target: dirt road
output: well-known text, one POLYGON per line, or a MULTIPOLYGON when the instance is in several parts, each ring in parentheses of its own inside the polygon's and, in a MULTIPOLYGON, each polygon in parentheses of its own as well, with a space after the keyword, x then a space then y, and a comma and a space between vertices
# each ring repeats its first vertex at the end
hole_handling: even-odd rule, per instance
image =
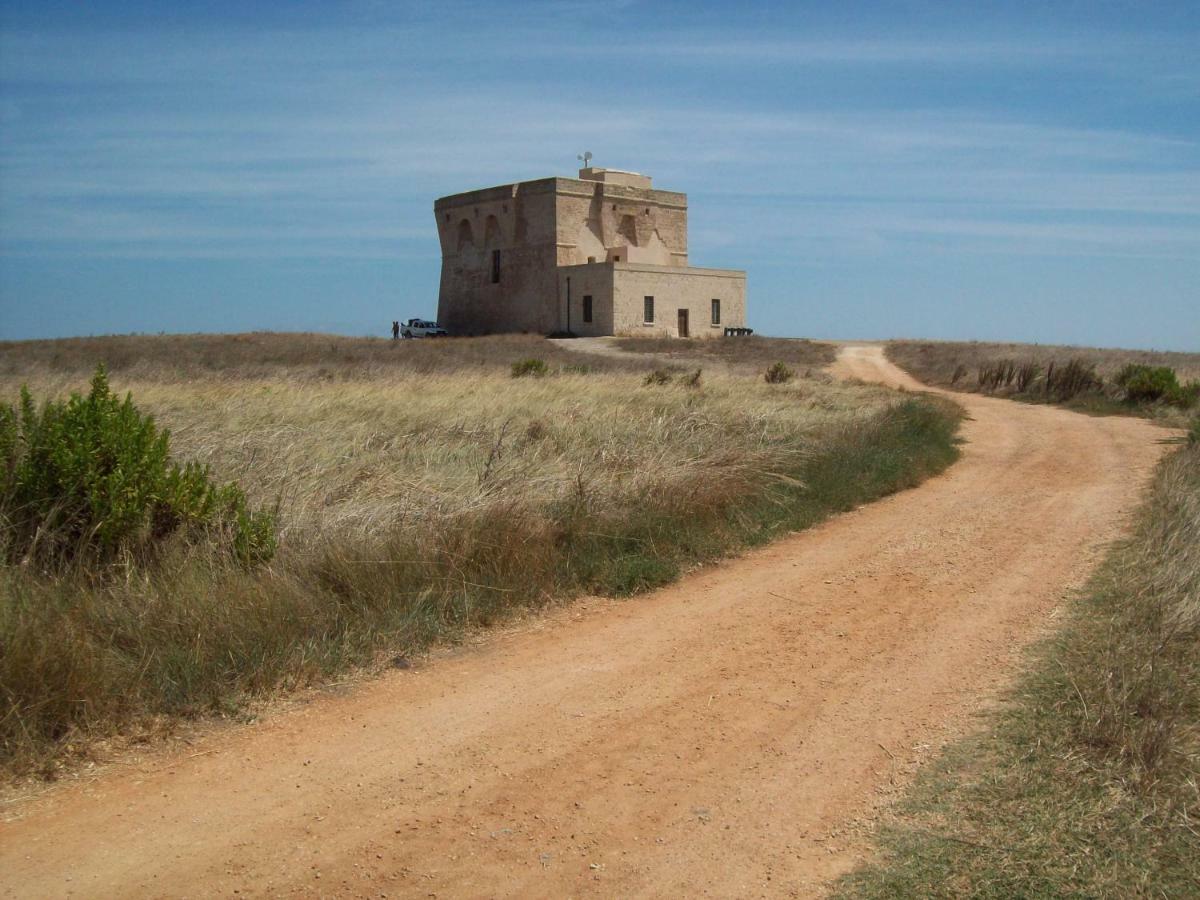
MULTIPOLYGON (((1102 418, 966 395, 965 457, 942 477, 725 564, 699 571, 664 591, 622 602, 591 600, 484 639, 481 644, 283 713, 260 725, 214 734, 190 749, 6 808, 0 831, 0 888, 5 896, 210 896, 223 895, 428 896, 809 896, 861 857, 862 825, 941 739, 962 730, 1013 669, 1021 646, 1046 627, 1057 604, 1094 562, 1096 546, 1116 534, 1159 454, 1162 433, 1140 419, 1102 418)), ((917 387, 873 347, 845 347, 836 368, 845 375, 917 387)))

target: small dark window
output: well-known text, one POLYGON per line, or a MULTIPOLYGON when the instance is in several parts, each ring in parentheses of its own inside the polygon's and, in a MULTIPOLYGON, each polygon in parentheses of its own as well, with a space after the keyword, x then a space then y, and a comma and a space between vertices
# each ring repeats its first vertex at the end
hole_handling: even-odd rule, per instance
POLYGON ((654 296, 644 296, 644 322, 649 324, 654 322, 654 296))
POLYGON ((591 323, 593 315, 593 299, 591 295, 583 295, 583 321, 586 323, 591 323))
POLYGON ((501 252, 498 248, 492 251, 491 266, 491 283, 496 284, 500 282, 500 268, 501 252))
POLYGON ((616 262, 620 262, 620 256, 618 255, 613 257, 613 261, 616 262))
POLYGON ((590 264, 594 264, 596 261, 596 257, 594 256, 588 256, 587 262, 590 264))
POLYGON ((720 317, 720 299, 712 299, 711 304, 711 321, 713 325, 719 325, 721 320, 720 317))

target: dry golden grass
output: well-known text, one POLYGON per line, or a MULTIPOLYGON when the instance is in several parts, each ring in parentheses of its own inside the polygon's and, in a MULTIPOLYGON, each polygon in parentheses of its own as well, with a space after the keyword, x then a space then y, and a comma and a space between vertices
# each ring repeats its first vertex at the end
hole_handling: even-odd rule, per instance
POLYGON ((151 719, 233 711, 246 699, 317 682, 350 666, 378 664, 382 654, 407 653, 525 608, 590 591, 625 595, 663 583, 690 565, 720 557, 913 483, 950 464, 957 412, 935 402, 818 377, 769 386, 756 374, 705 373, 699 383, 645 384, 653 359, 592 359, 530 337, 419 342, 340 341, 310 336, 231 336, 114 339, 4 346, 0 396, 11 402, 22 383, 42 398, 84 389, 92 363, 112 360, 111 385, 171 430, 173 457, 208 463, 218 481, 238 481, 256 505, 278 506, 282 540, 270 565, 250 571, 212 560, 201 546, 168 547, 157 568, 48 577, 16 565, 0 572, 0 755, 14 768, 48 767, 68 748, 151 719), (545 377, 511 378, 510 364, 532 356, 552 364, 545 377), (345 350, 342 369, 326 347, 345 350))
MULTIPOLYGON (((1114 378, 1128 364, 1172 368, 1181 384, 1200 383, 1200 353, 1168 352, 1004 343, 893 341, 886 346, 887 357, 925 383, 967 391, 980 391, 1032 402, 1055 402, 1086 413, 1137 415, 1154 419, 1169 427, 1187 427, 1194 402, 1132 402, 1114 378), (1052 387, 1048 382, 1052 372, 1057 380, 1052 387)), ((1196 389, 1193 385, 1185 396, 1194 399, 1196 389)))
MULTIPOLYGON (((89 378, 98 363, 105 363, 110 373, 170 382, 192 378, 263 378, 285 373, 290 380, 361 380, 399 373, 506 371, 513 360, 530 357, 541 358, 552 366, 579 366, 581 357, 539 336, 504 335, 467 339, 388 340, 309 333, 258 332, 243 334, 124 335, 0 343, 0 376, 28 378, 55 373, 89 378)), ((587 366, 598 371, 619 371, 646 367, 641 361, 596 357, 585 360, 587 366)))
POLYGON ((760 374, 773 363, 782 362, 801 372, 823 368, 833 362, 836 356, 836 347, 831 344, 802 339, 770 338, 751 334, 751 336, 683 340, 663 337, 633 337, 617 338, 616 346, 631 353, 652 354, 664 359, 684 365, 720 364, 740 374, 760 374))
POLYGON ((1072 358, 1081 358, 1095 365, 1097 373, 1109 380, 1125 365, 1132 363, 1173 368, 1181 381, 1200 380, 1200 353, 1135 350, 1035 344, 968 342, 894 341, 887 344, 887 357, 925 383, 949 387, 960 365, 968 370, 955 386, 967 390, 974 384, 978 369, 1001 360, 1032 361, 1044 367, 1051 361, 1063 363, 1072 358))
MULTIPOLYGON (((686 484, 751 466, 772 467, 828 430, 872 416, 896 401, 886 390, 802 380, 782 387, 729 375, 706 375, 699 392, 680 385, 646 386, 638 374, 572 374, 516 379, 496 371, 470 370, 462 374, 389 372, 367 379, 324 381, 278 369, 273 377, 166 380, 117 374, 111 378, 115 393, 132 392, 138 405, 171 431, 175 456, 209 464, 220 481, 238 481, 260 506, 280 502, 285 535, 371 532, 438 513, 473 508, 511 494, 527 503, 542 503, 582 478, 599 494, 647 483, 686 484)), ((39 397, 62 396, 83 386, 78 377, 44 374, 35 378, 0 377, 0 395, 13 398, 24 383, 39 397)))

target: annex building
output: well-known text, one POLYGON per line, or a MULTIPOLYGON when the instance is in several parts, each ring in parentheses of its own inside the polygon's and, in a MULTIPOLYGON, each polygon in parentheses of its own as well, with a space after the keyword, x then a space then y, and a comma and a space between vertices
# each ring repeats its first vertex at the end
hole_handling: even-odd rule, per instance
POLYGON ((653 188, 649 176, 611 169, 583 168, 575 178, 554 177, 482 189, 440 198, 434 205, 442 252, 438 319, 451 334, 478 334, 502 332, 572 332, 583 336, 624 335, 720 336, 726 327, 746 327, 745 271, 690 267, 687 242, 687 195, 653 188))

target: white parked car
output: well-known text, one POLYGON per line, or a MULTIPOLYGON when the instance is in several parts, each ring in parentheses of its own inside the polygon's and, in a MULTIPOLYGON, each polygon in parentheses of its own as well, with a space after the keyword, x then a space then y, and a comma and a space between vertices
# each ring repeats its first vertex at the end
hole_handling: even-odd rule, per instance
POLYGON ((410 319, 401 326, 401 336, 404 338, 435 337, 448 335, 447 331, 436 322, 418 319, 410 319))

